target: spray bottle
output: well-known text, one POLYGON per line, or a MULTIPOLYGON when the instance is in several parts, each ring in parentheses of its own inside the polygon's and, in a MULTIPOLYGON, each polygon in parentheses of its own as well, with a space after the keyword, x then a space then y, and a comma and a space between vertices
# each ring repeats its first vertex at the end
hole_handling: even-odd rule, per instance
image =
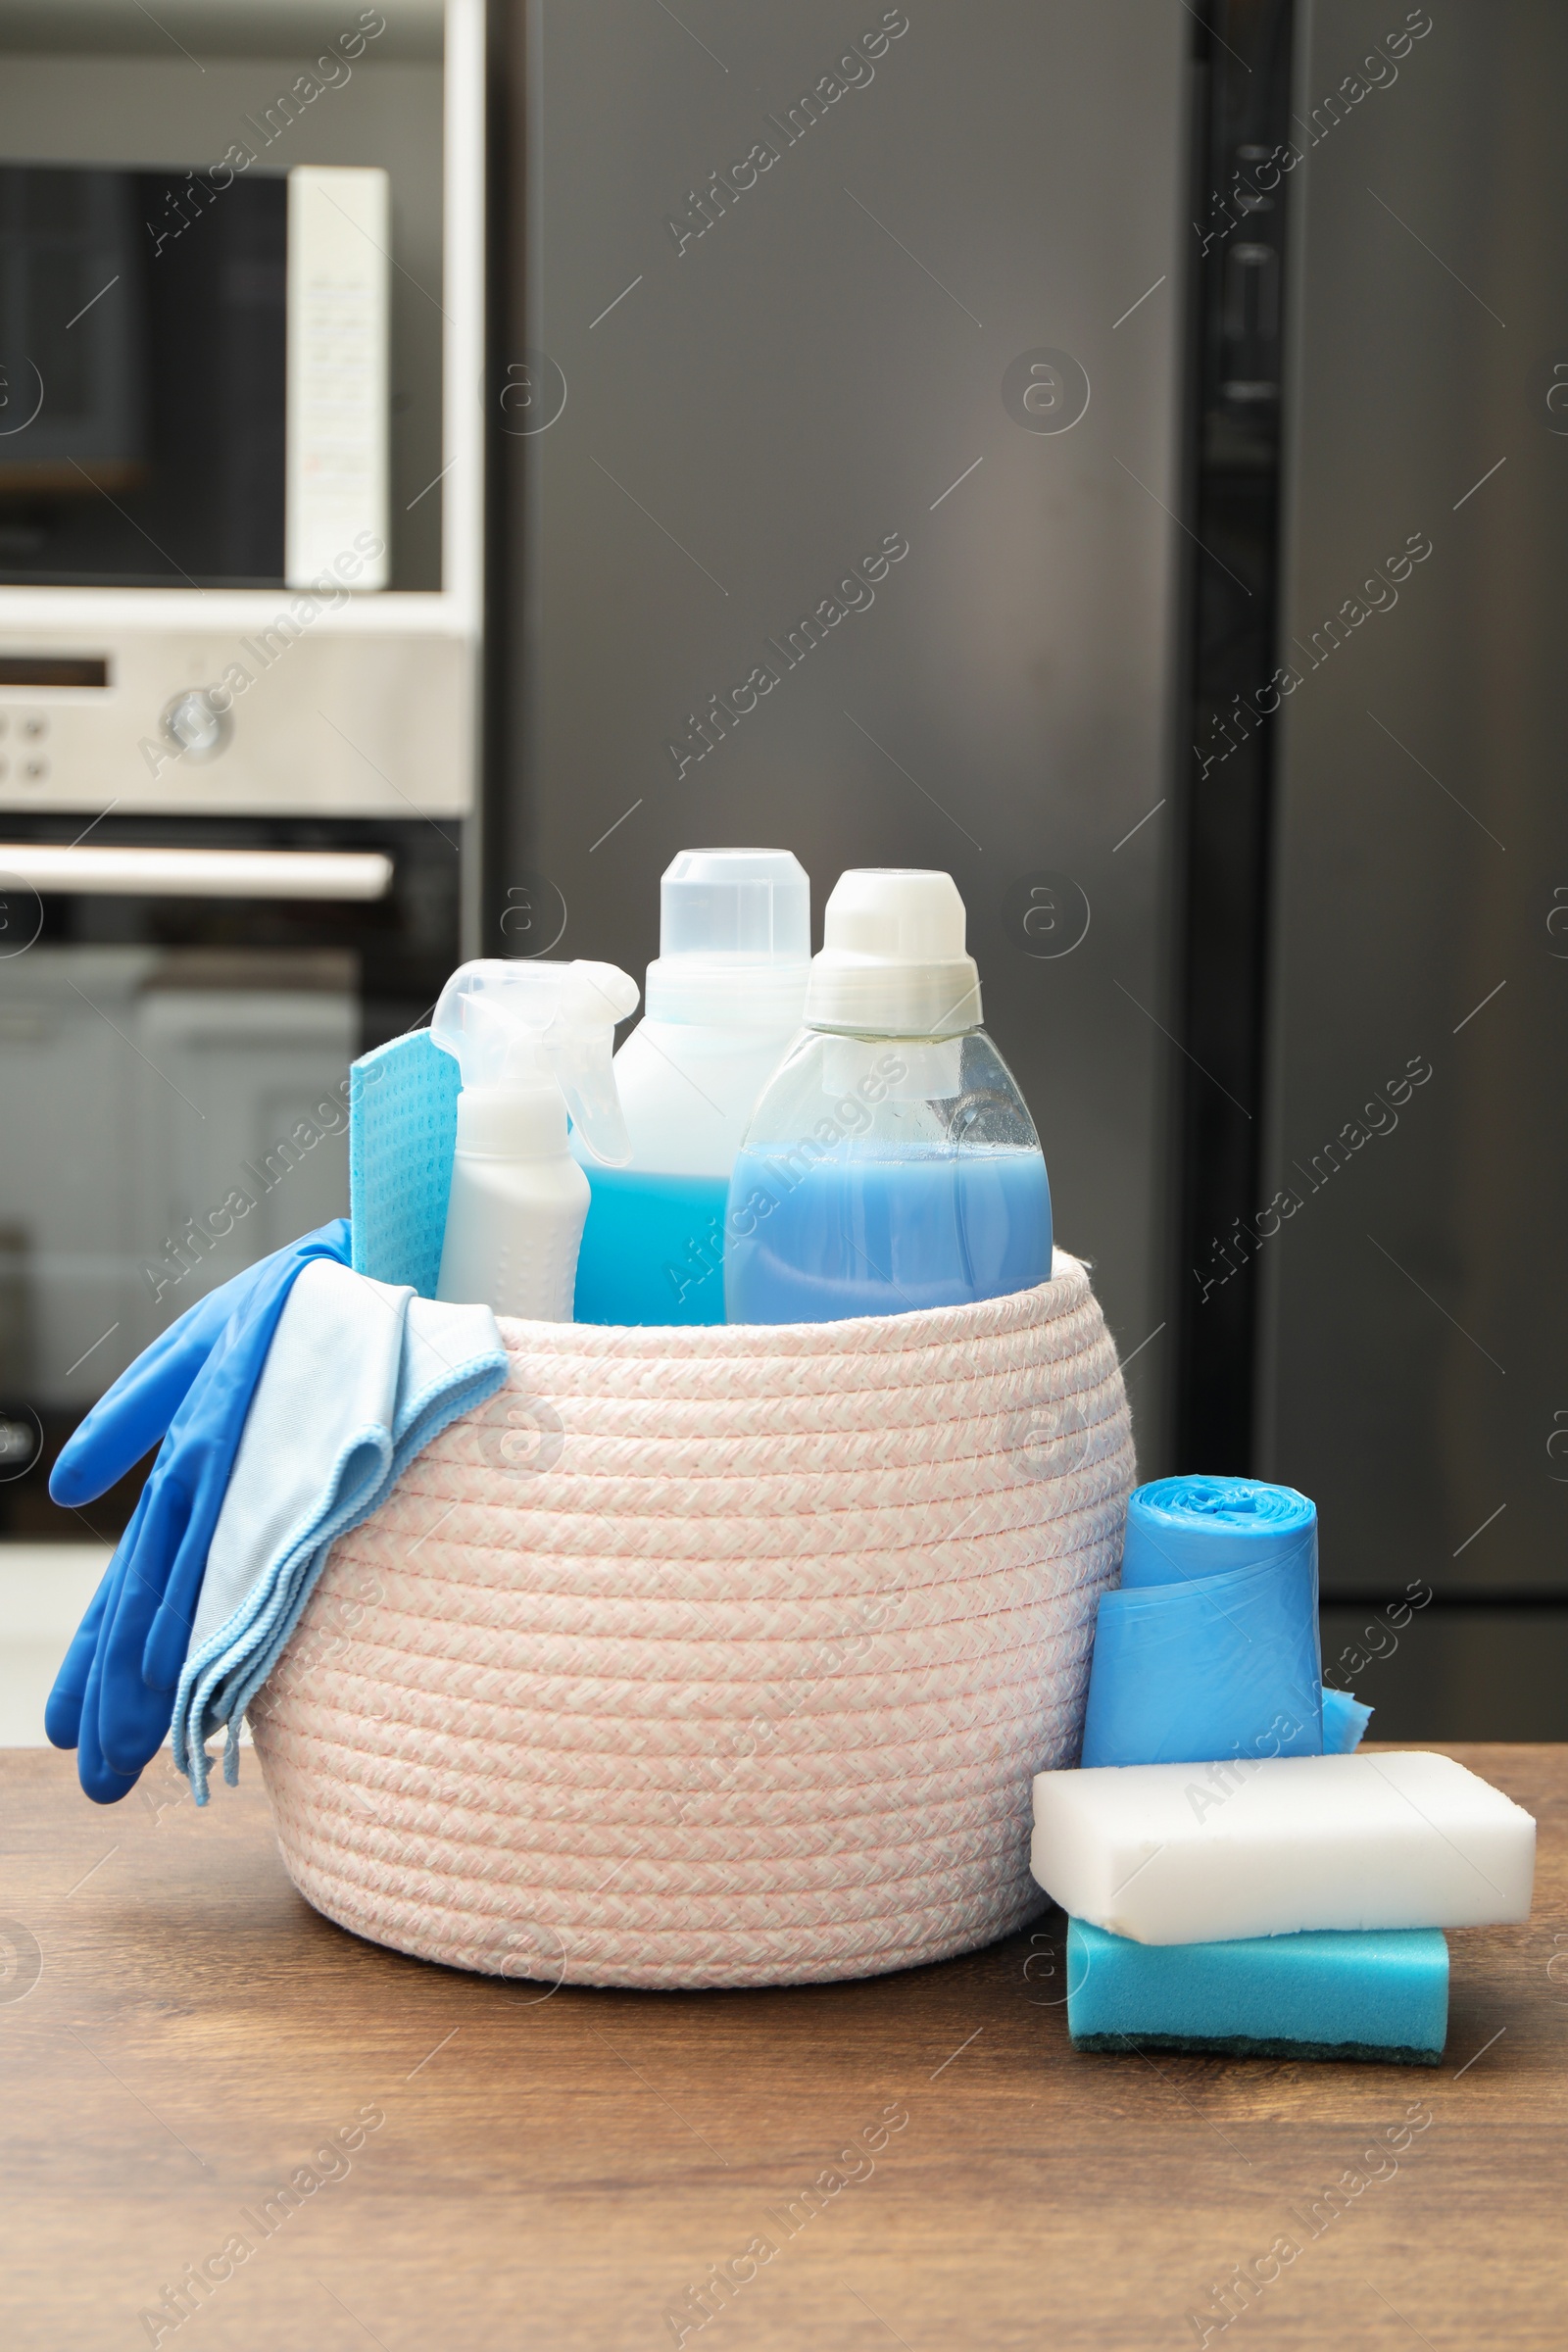
POLYGON ((583 1145, 607 1165, 624 1165, 632 1153, 611 1062, 614 1026, 635 1011, 641 991, 619 968, 601 962, 482 959, 460 966, 442 990, 431 1024, 432 1041, 459 1060, 463 1083, 458 1100, 456 1148, 437 1297, 444 1301, 484 1303, 500 1314, 555 1322, 571 1322, 578 1251, 590 1197, 588 1180, 568 1148, 567 1112, 583 1145))

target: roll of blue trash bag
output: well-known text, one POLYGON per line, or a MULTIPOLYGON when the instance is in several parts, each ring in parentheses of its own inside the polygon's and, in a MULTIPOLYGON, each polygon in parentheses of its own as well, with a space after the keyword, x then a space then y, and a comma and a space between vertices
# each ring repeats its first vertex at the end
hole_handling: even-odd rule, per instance
POLYGON ((1192 1476, 1159 1480, 1135 1491, 1129 1504, 1121 1588, 1100 1599, 1082 1759, 1084 1767, 1322 1753, 1324 1741, 1317 1606, 1317 1524, 1314 1504, 1292 1489, 1238 1478, 1192 1476))

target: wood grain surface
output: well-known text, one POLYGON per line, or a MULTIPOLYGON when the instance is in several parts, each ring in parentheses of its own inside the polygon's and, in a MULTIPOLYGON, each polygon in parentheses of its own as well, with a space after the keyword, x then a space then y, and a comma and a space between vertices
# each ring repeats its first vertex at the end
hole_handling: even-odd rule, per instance
POLYGON ((165 1757, 123 1806, 99 1812, 77 1792, 73 1758, 24 1750, 0 1754, 0 2058, 3 2064, 5 2352, 118 2352, 156 2341, 190 2352, 637 2351, 680 2342, 713 2352, 1172 2347, 1200 2342, 1381 2349, 1562 2346, 1568 2240, 1568 1747, 1497 1746, 1451 1749, 1538 1815, 1542 1833, 1535 1914, 1528 1927, 1454 1935, 1449 2046, 1441 2069, 1073 2054, 1065 2037, 1059 1917, 969 1958, 878 1981, 767 1993, 639 1994, 467 1978, 362 1943, 314 1915, 283 1877, 253 1757, 200 1816, 165 1757), (164 2293, 205 2267, 223 2276, 179 2305, 164 2293), (1217 2296, 1242 2263, 1265 2282, 1217 2296))

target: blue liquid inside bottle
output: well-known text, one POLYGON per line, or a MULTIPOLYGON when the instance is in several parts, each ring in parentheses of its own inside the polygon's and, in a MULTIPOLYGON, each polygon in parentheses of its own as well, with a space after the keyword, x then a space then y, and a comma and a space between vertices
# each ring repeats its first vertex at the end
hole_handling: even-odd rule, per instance
POLYGON ((941 1152, 916 1145, 903 1152, 883 1144, 874 1158, 841 1152, 803 1170, 766 1152, 741 1152, 729 1187, 728 1252, 725 1264, 727 1319, 732 1323, 825 1321, 967 1303, 1032 1287, 1050 1278, 1053 1247, 1052 1207, 1045 1161, 1039 1149, 977 1145, 941 1152))
POLYGON ((594 1164, 587 1166, 591 1197, 578 1261, 574 1312, 576 1322, 653 1326, 719 1324, 725 1320, 722 1252, 727 1182, 722 1176, 668 1175, 594 1164))

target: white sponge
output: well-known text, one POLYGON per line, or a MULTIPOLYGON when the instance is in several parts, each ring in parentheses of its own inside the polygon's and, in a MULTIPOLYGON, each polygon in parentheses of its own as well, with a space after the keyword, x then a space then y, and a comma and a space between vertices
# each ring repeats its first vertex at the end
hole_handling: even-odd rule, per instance
POLYGON ((1147 1945, 1217 1941, 1316 1930, 1442 1928, 1523 1921, 1530 1915, 1536 1823, 1523 1809, 1448 1756, 1415 1752, 1339 1754, 1205 1764, 1153 1764, 1041 1773, 1034 1781, 1033 1876, 1069 1915, 1147 1945))

